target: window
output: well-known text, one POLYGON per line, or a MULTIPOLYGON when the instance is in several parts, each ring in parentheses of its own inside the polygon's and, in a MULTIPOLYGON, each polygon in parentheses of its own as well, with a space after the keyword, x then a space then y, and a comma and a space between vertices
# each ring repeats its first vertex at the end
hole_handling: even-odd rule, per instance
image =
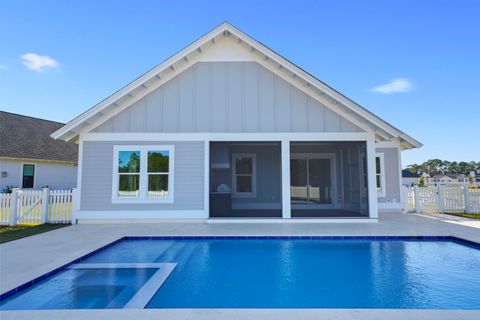
POLYGON ((173 146, 114 146, 114 166, 112 190, 112 202, 173 202, 173 146))
POLYGON ((148 188, 147 197, 167 197, 169 190, 168 186, 169 170, 169 162, 170 156, 168 150, 160 150, 156 151, 148 151, 148 188))
POLYGON ((376 177, 376 181, 377 195, 380 197, 385 197, 385 175, 384 158, 384 154, 382 153, 377 153, 375 159, 376 173, 375 171, 376 177))
POLYGON ((25 164, 23 165, 22 182, 22 188, 34 188, 34 181, 35 169, 35 165, 33 164, 25 164))
POLYGON ((232 165, 233 169, 232 171, 233 175, 232 179, 233 189, 233 194, 238 197, 256 197, 256 159, 255 154, 233 154, 232 159, 233 163, 232 165))
POLYGON ((141 151, 119 151, 118 156, 118 176, 119 174, 118 183, 118 197, 139 197, 140 181, 140 159, 141 151))

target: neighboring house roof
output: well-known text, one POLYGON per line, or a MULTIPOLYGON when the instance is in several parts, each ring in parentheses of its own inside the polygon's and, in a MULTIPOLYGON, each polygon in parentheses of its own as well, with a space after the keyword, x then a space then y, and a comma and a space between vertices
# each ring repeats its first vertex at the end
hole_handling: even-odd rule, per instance
POLYGON ((436 174, 431 178, 436 179, 446 179, 444 178, 453 179, 455 180, 462 176, 459 174, 436 174))
POLYGON ((461 174, 456 173, 452 174, 445 174, 449 177, 454 179, 465 178, 466 176, 465 174, 461 174))
POLYGON ((402 177, 405 178, 420 178, 421 175, 417 173, 412 172, 409 170, 402 170, 402 177))
POLYGON ((53 139, 49 136, 65 124, 57 122, 1 111, 0 112, 0 158, 12 158, 28 160, 35 160, 54 161, 76 163, 77 161, 78 145, 53 139))
POLYGON ((261 55, 263 63, 274 64, 277 70, 289 73, 290 78, 303 82, 302 86, 316 89, 317 99, 327 99, 330 105, 335 107, 335 112, 347 117, 354 117, 361 126, 367 126, 372 129, 380 140, 398 139, 404 149, 416 148, 423 146, 420 142, 388 123, 332 88, 283 57, 230 24, 225 22, 163 62, 112 95, 86 111, 52 134, 53 138, 69 141, 78 138, 79 133, 88 132, 137 101, 182 71, 193 64, 208 46, 214 46, 217 37, 234 37, 239 46, 247 46, 251 55, 261 55))

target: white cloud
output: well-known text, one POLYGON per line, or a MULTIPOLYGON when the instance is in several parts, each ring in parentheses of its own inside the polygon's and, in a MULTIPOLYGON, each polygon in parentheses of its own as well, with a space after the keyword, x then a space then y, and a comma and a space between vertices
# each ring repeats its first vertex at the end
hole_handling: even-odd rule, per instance
POLYGON ((372 92, 383 94, 404 93, 408 93, 412 91, 413 87, 412 83, 407 79, 405 78, 395 78, 397 79, 393 79, 389 82, 375 87, 369 90, 372 92))
POLYGON ((4 70, 8 69, 8 66, 4 64, 1 64, 0 62, 0 70, 4 70))
POLYGON ((54 68, 58 67, 58 62, 52 58, 48 56, 44 55, 44 56, 33 53, 27 53, 23 55, 22 54, 21 58, 24 65, 29 69, 34 71, 39 72, 43 71, 48 68, 54 68))

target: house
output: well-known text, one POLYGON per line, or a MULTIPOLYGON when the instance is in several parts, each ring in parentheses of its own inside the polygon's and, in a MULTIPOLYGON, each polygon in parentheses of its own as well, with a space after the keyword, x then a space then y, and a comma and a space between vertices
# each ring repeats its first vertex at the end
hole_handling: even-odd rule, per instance
POLYGON ((402 182, 403 186, 409 187, 420 184, 419 183, 419 180, 421 175, 417 173, 415 173, 409 170, 402 170, 402 182))
POLYGON ((473 177, 472 178, 473 183, 476 183, 475 174, 473 171, 469 174, 460 174, 456 173, 450 174, 451 173, 441 174, 436 174, 432 176, 428 175, 424 175, 425 179, 425 184, 432 186, 461 186, 470 184, 469 177, 473 177))
POLYGON ((70 189, 76 187, 77 175, 77 155, 78 145, 50 138, 50 134, 62 127, 65 124, 7 112, 0 111, 0 193, 7 188, 14 187, 29 189, 39 189, 47 186, 54 189, 70 189))
POLYGON ((302 218, 306 221, 324 217, 326 221, 376 221, 379 211, 401 210, 401 151, 420 147, 421 143, 370 112, 267 47, 228 23, 224 23, 68 123, 52 134, 55 139, 79 142, 79 175, 78 188, 81 198, 76 217, 79 221, 95 220, 170 219, 188 218, 195 219, 217 218, 209 221, 216 222, 231 218, 260 221, 264 218, 302 218))

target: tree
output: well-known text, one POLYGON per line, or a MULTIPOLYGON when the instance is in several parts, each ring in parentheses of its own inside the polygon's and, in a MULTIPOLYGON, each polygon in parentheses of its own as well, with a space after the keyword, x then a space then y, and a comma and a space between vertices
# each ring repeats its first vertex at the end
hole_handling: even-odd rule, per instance
POLYGON ((425 185, 425 179, 423 175, 422 175, 419 180, 419 184, 418 182, 419 187, 424 187, 425 185))
POLYGON ((478 162, 473 161, 467 162, 464 161, 460 162, 452 161, 452 162, 444 160, 436 159, 431 159, 420 164, 411 164, 406 167, 409 170, 416 173, 427 173, 432 176, 439 173, 460 173, 467 174, 472 171, 480 170, 480 161, 478 162))
POLYGON ((416 164, 413 164, 409 165, 405 168, 411 172, 415 173, 420 174, 422 169, 421 166, 420 166, 416 164))

